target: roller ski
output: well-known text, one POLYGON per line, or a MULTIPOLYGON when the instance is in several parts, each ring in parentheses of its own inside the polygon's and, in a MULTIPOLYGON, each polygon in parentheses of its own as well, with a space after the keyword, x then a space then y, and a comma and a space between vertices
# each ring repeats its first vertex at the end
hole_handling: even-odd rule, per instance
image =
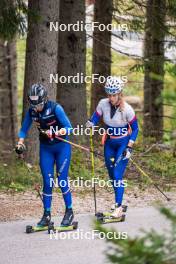
POLYGON ((124 214, 127 210, 127 206, 125 205, 118 207, 116 205, 112 207, 110 212, 100 212, 96 213, 97 221, 103 224, 110 223, 121 222, 125 221, 125 214, 124 214))
POLYGON ((51 220, 51 216, 50 212, 45 211, 41 219, 37 224, 38 225, 33 226, 29 225, 26 226, 26 233, 30 234, 28 233, 30 233, 42 231, 46 231, 48 230, 48 226, 52 223, 51 220))
POLYGON ((73 215, 73 210, 71 208, 67 208, 65 212, 64 218, 63 219, 61 223, 61 225, 57 226, 55 226, 53 222, 50 222, 50 223, 48 227, 48 233, 50 234, 52 232, 64 232, 76 230, 78 227, 78 222, 73 222, 74 214, 73 215))

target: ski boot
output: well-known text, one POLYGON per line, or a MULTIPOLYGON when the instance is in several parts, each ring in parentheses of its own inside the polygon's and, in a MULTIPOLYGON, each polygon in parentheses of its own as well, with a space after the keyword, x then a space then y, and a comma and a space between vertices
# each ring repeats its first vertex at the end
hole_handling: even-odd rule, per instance
POLYGON ((110 217, 115 218, 121 218, 123 214, 123 210, 122 206, 117 206, 119 205, 115 206, 115 208, 112 212, 110 216, 110 217))
POLYGON ((64 217, 61 223, 61 226, 70 226, 73 220, 74 216, 72 208, 66 208, 64 217))
POLYGON ((98 212, 96 215, 97 219, 99 222, 104 224, 107 223, 121 222, 125 221, 125 214, 124 214, 127 210, 127 206, 122 206, 118 207, 118 205, 114 205, 116 206, 111 207, 111 212, 102 212, 104 213, 98 212))
POLYGON ((47 211, 45 210, 43 215, 41 219, 37 224, 36 226, 29 226, 31 225, 26 226, 26 233, 31 233, 39 231, 43 231, 48 230, 48 227, 51 222, 51 216, 50 211, 47 211))
MULTIPOLYGON (((117 204, 113 204, 111 207, 111 212, 112 212, 119 206, 117 204)), ((127 211, 128 206, 126 205, 122 205, 123 212, 126 213, 127 211)))
POLYGON ((73 211, 72 208, 66 208, 65 214, 60 226, 54 226, 54 223, 51 222, 48 227, 48 232, 50 235, 51 231, 54 232, 64 232, 76 230, 78 227, 78 222, 72 222, 74 217, 73 211))
POLYGON ((50 211, 44 211, 44 213, 41 219, 37 224, 37 226, 43 227, 48 226, 51 220, 51 216, 50 211))

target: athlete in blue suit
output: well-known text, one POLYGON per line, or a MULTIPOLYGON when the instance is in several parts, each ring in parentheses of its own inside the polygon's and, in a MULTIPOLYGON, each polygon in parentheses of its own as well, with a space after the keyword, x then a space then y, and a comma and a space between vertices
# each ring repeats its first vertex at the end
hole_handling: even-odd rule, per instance
POLYGON ((104 145, 104 151, 105 161, 109 176, 112 181, 115 194, 115 209, 111 216, 118 217, 122 216, 122 203, 124 191, 124 187, 123 176, 128 163, 128 161, 131 155, 133 145, 137 137, 138 133, 138 125, 134 110, 129 104, 122 99, 122 95, 123 83, 119 77, 115 77, 109 76, 107 80, 105 87, 105 91, 109 98, 101 99, 95 111, 90 119, 86 124, 87 127, 92 127, 96 125, 102 116, 104 122, 106 126, 106 133, 104 145))
POLYGON ((56 164, 56 167, 58 179, 58 185, 60 186, 63 196, 66 208, 65 215, 60 225, 66 226, 70 225, 73 219, 72 198, 69 186, 68 177, 68 172, 70 163, 71 155, 71 148, 70 144, 63 142, 56 137, 68 138, 68 133, 71 132, 72 128, 71 124, 62 107, 57 103, 47 100, 47 92, 44 86, 40 84, 34 84, 31 88, 29 93, 29 97, 30 107, 27 112, 25 117, 21 128, 18 135, 19 137, 18 146, 23 145, 26 135, 31 126, 32 122, 36 124, 39 131, 40 149, 40 167, 43 178, 43 201, 44 213, 42 218, 38 224, 40 226, 47 226, 51 219, 51 213, 52 191, 54 179, 54 164, 56 164), (51 133, 51 126, 56 133, 51 133))

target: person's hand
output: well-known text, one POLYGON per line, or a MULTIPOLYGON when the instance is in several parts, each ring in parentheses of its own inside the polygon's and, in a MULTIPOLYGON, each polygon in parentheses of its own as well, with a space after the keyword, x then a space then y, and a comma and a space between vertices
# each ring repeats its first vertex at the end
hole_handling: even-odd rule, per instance
POLYGON ((85 125, 86 125, 86 128, 92 128, 94 125, 94 123, 89 120, 88 120, 85 125))
POLYGON ((132 151, 132 147, 127 146, 125 150, 124 150, 122 154, 123 156, 123 160, 129 159, 131 157, 132 151))
POLYGON ((44 139, 52 138, 53 135, 51 130, 50 129, 46 130, 42 129, 39 129, 40 135, 43 139, 44 139))
POLYGON ((54 133, 56 134, 54 135, 59 136, 63 136, 67 134, 67 132, 65 128, 62 128, 54 133))
POLYGON ((23 154, 23 153, 26 149, 26 147, 24 143, 20 140, 19 140, 15 148, 16 153, 19 155, 23 154))
POLYGON ((52 138, 53 135, 51 130, 49 129, 50 130, 46 130, 45 133, 48 138, 52 138))

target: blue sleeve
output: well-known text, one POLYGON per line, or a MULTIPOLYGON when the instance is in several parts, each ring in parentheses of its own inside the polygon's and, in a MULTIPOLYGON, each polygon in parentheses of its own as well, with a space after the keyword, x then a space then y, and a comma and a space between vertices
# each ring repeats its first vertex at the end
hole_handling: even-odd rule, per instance
POLYGON ((61 107, 63 106, 57 105, 55 109, 55 114, 57 118, 62 125, 62 128, 65 128, 67 133, 70 132, 72 132, 73 129, 71 124, 66 114, 65 113, 64 109, 61 107))
POLYGON ((18 134, 18 137, 21 138, 25 138, 28 132, 28 131, 30 128, 32 124, 32 120, 31 116, 29 112, 29 110, 28 110, 25 116, 24 120, 22 124, 22 126, 18 134))
POLYGON ((131 123, 130 121, 130 125, 132 132, 130 136, 130 140, 134 142, 136 140, 138 133, 139 129, 138 126, 138 122, 136 118, 135 117, 132 121, 131 123))
POLYGON ((91 117, 90 120, 94 125, 98 124, 99 120, 100 121, 101 116, 96 110, 91 117))

